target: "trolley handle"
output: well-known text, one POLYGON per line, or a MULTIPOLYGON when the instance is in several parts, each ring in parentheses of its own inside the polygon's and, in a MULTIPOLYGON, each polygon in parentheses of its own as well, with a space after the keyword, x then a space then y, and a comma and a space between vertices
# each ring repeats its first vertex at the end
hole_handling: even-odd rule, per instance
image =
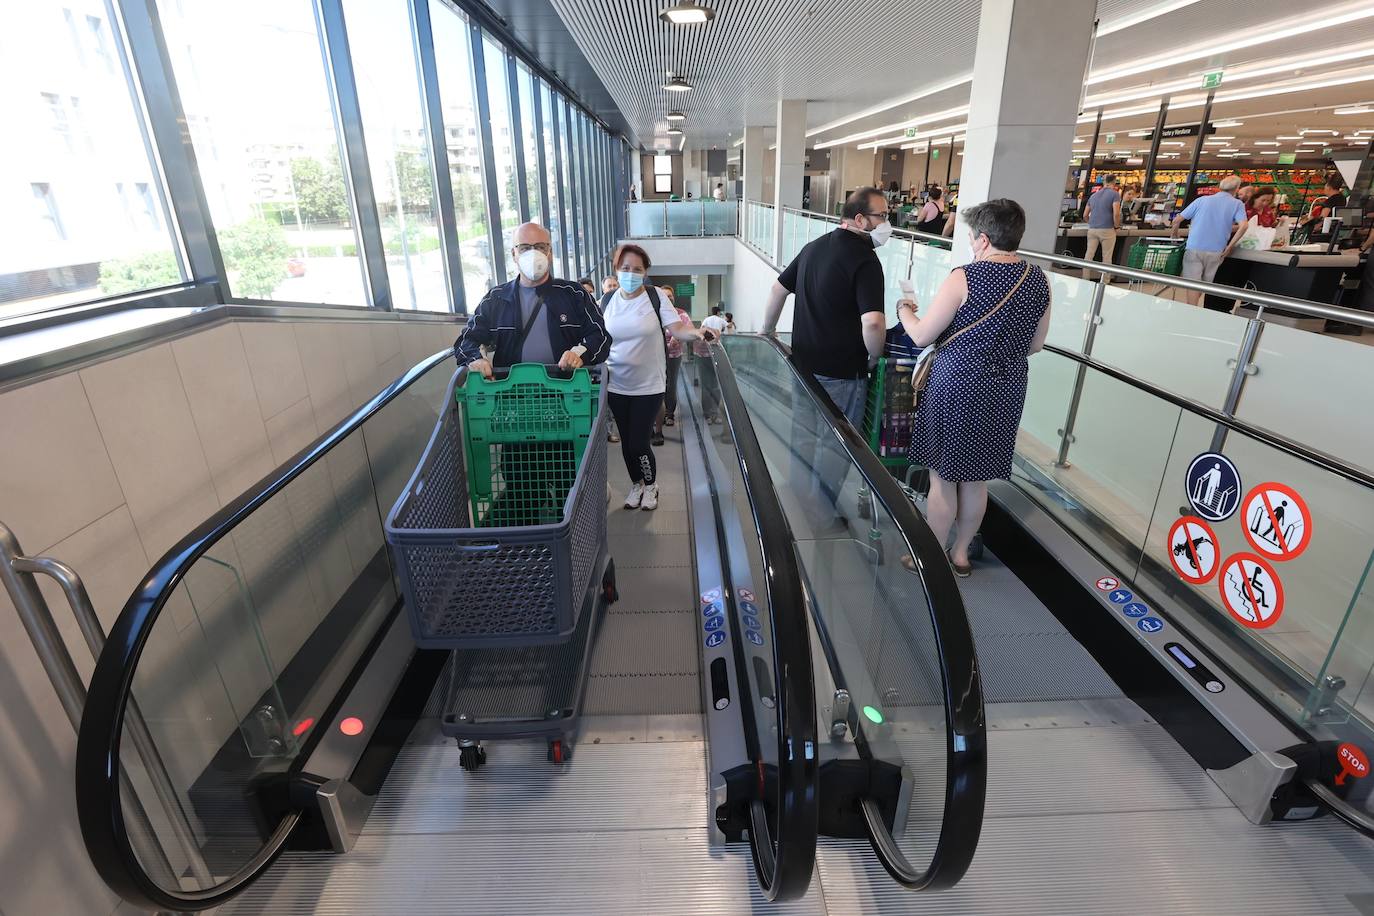
POLYGON ((501 548, 500 542, 478 543, 455 543, 452 545, 454 549, 464 552, 473 553, 493 553, 498 552, 501 548))

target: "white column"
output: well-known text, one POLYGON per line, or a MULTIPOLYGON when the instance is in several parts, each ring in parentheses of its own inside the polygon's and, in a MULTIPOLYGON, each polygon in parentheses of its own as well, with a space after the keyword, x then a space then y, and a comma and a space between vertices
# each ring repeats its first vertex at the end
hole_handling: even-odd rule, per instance
MULTIPOLYGON (((989 199, 1007 197, 1017 200, 1027 212, 1027 228, 1021 246, 1032 250, 1053 251, 1096 10, 1096 0, 983 0, 976 48, 967 135, 959 189, 959 211, 989 199)), ((954 264, 970 260, 962 218, 954 234, 954 264)), ((954 148, 942 148, 942 157, 954 148)))
POLYGON ((803 100, 780 99, 777 106, 776 149, 774 176, 775 225, 774 230, 774 264, 780 264, 783 240, 783 207, 798 209, 802 206, 805 159, 807 101, 803 100))
POLYGON ((761 201, 763 197, 764 154, 767 146, 764 134, 765 127, 746 126, 744 133, 744 140, 741 164, 743 172, 743 189, 745 201, 761 201))

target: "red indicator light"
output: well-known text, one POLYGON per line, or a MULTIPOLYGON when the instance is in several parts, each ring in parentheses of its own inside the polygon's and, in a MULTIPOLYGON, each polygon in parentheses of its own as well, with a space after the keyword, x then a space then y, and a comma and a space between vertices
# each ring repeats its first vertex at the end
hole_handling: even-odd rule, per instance
POLYGON ((315 721, 313 718, 306 718, 297 723, 293 729, 293 735, 299 737, 309 730, 313 725, 315 721))
POLYGON ((342 733, 347 736, 355 736, 361 734, 364 729, 364 724, 362 720, 356 717, 348 717, 339 722, 339 728, 342 733))

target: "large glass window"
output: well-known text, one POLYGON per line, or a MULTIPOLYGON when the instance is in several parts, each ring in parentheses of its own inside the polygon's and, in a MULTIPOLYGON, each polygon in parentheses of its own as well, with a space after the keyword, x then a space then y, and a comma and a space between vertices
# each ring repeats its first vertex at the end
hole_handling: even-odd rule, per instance
POLYGON ((655 155, 653 159, 654 171, 654 193, 672 193, 672 157, 668 155, 655 155))
POLYGON ((489 236, 485 199, 484 168, 478 120, 468 23, 464 17, 443 4, 432 4, 431 8, 435 50, 439 73, 440 93, 443 108, 444 138, 447 150, 467 307, 471 312, 495 281, 495 271, 489 236))
POLYGON ((406 0, 345 0, 344 7, 375 199, 383 236, 393 308, 446 312, 452 309, 445 283, 424 109, 406 0))
POLYGON ((547 226, 548 220, 542 209, 540 190, 543 180, 538 167, 537 129, 534 105, 534 81, 532 73, 523 63, 516 67, 521 126, 530 219, 547 226))
POLYGON ((327 77, 311 0, 244 0, 229 5, 218 0, 158 0, 160 16, 232 292, 236 297, 336 304, 368 304, 327 77))
POLYGON ((106 296, 182 282, 183 276, 164 214, 164 193, 148 154, 134 92, 119 67, 109 65, 122 38, 105 19, 105 4, 99 0, 70 0, 66 3, 0 3, 0 120, 10 141, 0 144, 0 317, 29 313, 106 296), (148 216, 128 221, 124 188, 133 189, 139 212, 148 216))
POLYGON ((538 87, 540 96, 543 142, 546 165, 544 179, 547 185, 549 209, 546 225, 551 233, 556 267, 561 276, 568 277, 567 260, 563 246, 562 227, 562 218, 560 213, 561 191, 558 175, 562 168, 555 138, 555 102, 558 96, 541 80, 538 87))
POLYGON ((588 202, 589 198, 587 160, 587 147, 584 116, 580 110, 574 107, 571 111, 572 137, 572 147, 576 182, 575 199, 577 204, 578 218, 576 225, 579 255, 579 274, 584 274, 590 269, 591 261, 588 230, 592 217, 588 202))
POLYGON ((513 134, 510 110, 505 49, 484 36, 483 49, 489 109, 497 192, 501 224, 501 257, 509 258, 514 229, 519 223, 518 192, 514 153, 514 145, 517 141, 513 134))
POLYGON ((577 191, 580 187, 580 182, 575 173, 575 145, 571 117, 572 107, 565 98, 559 107, 560 123, 560 140, 564 179, 563 191, 566 199, 566 215, 569 222, 566 231, 566 242, 572 274, 581 276, 581 252, 577 240, 577 230, 580 220, 577 191))

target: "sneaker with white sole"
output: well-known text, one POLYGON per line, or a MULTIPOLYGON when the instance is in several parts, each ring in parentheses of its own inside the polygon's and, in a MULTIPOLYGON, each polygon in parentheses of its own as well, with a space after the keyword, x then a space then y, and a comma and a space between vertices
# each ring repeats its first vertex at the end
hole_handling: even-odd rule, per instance
POLYGON ((624 509, 630 509, 640 508, 645 491, 643 484, 639 483, 634 483, 626 496, 624 503, 624 509))
POLYGON ((640 505, 641 510, 651 511, 656 509, 658 504, 658 488, 657 484, 651 484, 643 487, 642 498, 640 505))

